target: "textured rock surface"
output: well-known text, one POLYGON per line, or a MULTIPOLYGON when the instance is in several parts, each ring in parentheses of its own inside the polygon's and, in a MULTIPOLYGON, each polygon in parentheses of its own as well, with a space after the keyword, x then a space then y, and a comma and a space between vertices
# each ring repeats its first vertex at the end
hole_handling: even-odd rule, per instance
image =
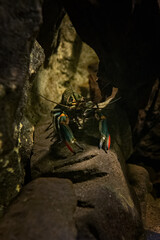
POLYGON ((157 233, 153 231, 147 231, 147 240, 159 240, 160 238, 160 234, 157 233))
POLYGON ((131 164, 128 164, 127 168, 128 172, 128 177, 131 185, 133 186, 140 203, 141 207, 141 213, 142 211, 144 226, 146 222, 146 210, 148 194, 152 192, 152 184, 149 175, 148 171, 144 168, 143 167, 131 164))
POLYGON ((149 174, 151 171, 150 169, 149 173, 145 168, 141 166, 137 166, 132 164, 128 164, 128 175, 130 183, 133 187, 140 202, 142 215, 144 227, 146 230, 147 240, 155 240, 159 239, 160 235, 160 199, 157 197, 156 199, 156 194, 154 188, 153 189, 154 184, 151 183, 151 180, 149 174))
POLYGON ((159 198, 155 198, 150 194, 148 194, 147 198, 146 215, 146 220, 145 225, 146 223, 146 228, 151 231, 153 231, 158 234, 160 235, 160 200, 159 198))
MULTIPOLYGON (((43 7, 44 22, 38 40, 41 42, 47 56, 43 70, 37 76, 33 89, 51 99, 54 94, 55 100, 59 101, 62 92, 70 82, 77 88, 77 81, 81 85, 81 89, 86 89, 86 81, 88 81, 88 68, 98 64, 96 53, 87 56, 88 50, 76 34, 74 28, 68 20, 63 22, 58 32, 60 22, 64 14, 62 3, 64 4, 79 35, 87 43, 94 48, 100 59, 99 72, 99 83, 103 96, 109 93, 114 85, 119 88, 119 92, 126 101, 122 102, 126 107, 130 117, 130 121, 134 127, 137 110, 145 105, 151 88, 155 80, 159 75, 159 42, 160 38, 159 25, 159 14, 158 1, 149 0, 135 1, 122 1, 112 0, 102 1, 98 0, 84 1, 63 0, 59 3, 51 0, 45 0, 43 7), (54 81, 59 81, 60 87, 54 81), (49 58, 53 49, 54 54, 49 58), (53 70, 48 72, 47 67, 53 70)), ((112 134, 112 148, 107 155, 102 151, 97 150, 99 134, 89 127, 93 124, 98 129, 97 123, 93 119, 86 123, 87 134, 75 132, 82 145, 85 137, 85 151, 72 157, 62 143, 53 146, 48 154, 49 147, 40 143, 38 150, 32 159, 32 170, 31 174, 33 178, 40 176, 66 177, 73 180, 78 200, 78 206, 75 214, 78 230, 78 238, 97 239, 127 238, 136 239, 140 237, 142 228, 140 217, 125 179, 125 161, 130 155, 132 150, 130 126, 126 120, 125 110, 119 106, 108 113, 109 128, 112 134), (123 189, 116 187, 119 182, 123 185, 123 189), (127 229, 122 227, 122 221, 127 229), (107 224, 112 227, 106 229, 107 224), (115 207, 109 211, 111 206, 115 207), (112 220, 111 216, 116 216, 112 220)), ((30 89, 35 71, 43 61, 33 62, 37 66, 32 68, 29 64, 29 55, 41 22, 41 1, 12 1, 2 0, 0 10, 0 18, 1 22, 0 31, 1 36, 0 43, 1 47, 0 54, 0 117, 0 141, 0 215, 8 204, 17 194, 21 189, 25 176, 28 162, 33 141, 33 122, 37 122, 39 115, 44 113, 50 109, 53 105, 47 105, 40 97, 32 95, 24 116, 22 111, 28 97, 26 93, 30 89), (31 112, 30 108, 36 101, 41 103, 31 112), (30 73, 33 77, 24 85, 30 73), (33 117, 33 111, 37 110, 38 114, 33 117)), ((136 150, 148 161, 150 157, 155 163, 159 157, 159 115, 159 105, 152 113, 155 118, 152 123, 152 116, 145 127, 150 130, 149 136, 144 136, 136 150), (156 145, 150 145, 156 139, 156 145)), ((159 202, 150 196, 147 200, 147 209, 148 217, 146 222, 149 230, 159 231, 159 202), (149 220, 151 215, 153 220, 149 220)), ((147 175, 143 173, 143 177, 139 176, 135 188, 140 200, 144 200, 147 187, 144 183, 147 175), (142 186, 143 192, 139 191, 142 186)), ((17 234, 16 215, 22 223, 25 214, 19 215, 16 211, 14 223, 9 221, 13 218, 8 214, 9 222, 17 234)), ((31 55, 31 61, 39 58, 38 54, 43 52, 40 46, 36 44, 34 49, 38 49, 35 58, 31 55)), ((154 179, 154 186, 160 187, 159 172, 154 179)), ((33 201, 30 208, 40 199, 35 199, 29 195, 33 201)), ((21 228, 25 232, 31 221, 21 228)), ((8 221, 5 216, 5 226, 8 232, 8 221)), ((39 217, 40 212, 35 208, 35 215, 39 217)), ((44 197, 41 202, 42 206, 46 202, 44 197)), ((57 232, 57 237, 62 236, 62 232, 57 232)), ((72 235, 74 240, 76 230, 72 235)), ((32 192, 37 193, 35 188, 32 192)), ((23 206, 25 210, 26 201, 23 206)))
POLYGON ((45 56, 44 51, 38 42, 37 43, 36 39, 33 45, 32 50, 30 54, 29 74, 29 79, 26 81, 25 86, 23 90, 23 94, 22 99, 21 108, 19 108, 19 112, 22 111, 25 119, 26 117, 34 127, 39 120, 40 118, 40 116, 35 109, 37 100, 36 91, 34 87, 35 79, 35 77, 38 71, 43 64, 45 59, 45 56))
POLYGON ((44 64, 46 68, 47 67, 49 60, 49 59, 53 52, 56 52, 59 42, 58 30, 62 20, 65 14, 65 10, 64 10, 62 2, 60 1, 45 0, 43 3, 42 7, 43 21, 42 25, 40 26, 40 30, 37 36, 37 40, 40 44, 44 50, 45 54, 45 60, 44 64))
POLYGON ((160 153, 160 130, 159 132, 160 126, 160 93, 159 82, 158 79, 155 83, 151 93, 149 101, 145 109, 139 111, 139 115, 136 128, 135 127, 134 138, 134 151, 129 161, 132 163, 135 163, 144 166, 148 171, 150 175, 151 180, 153 184, 153 188, 154 196, 159 198, 160 196, 160 169, 159 165, 160 153))
POLYGON ((87 145, 88 150, 83 153, 76 154, 76 156, 69 157, 65 159, 54 159, 53 155, 50 155, 50 166, 47 157, 44 158, 44 162, 37 164, 37 169, 40 175, 38 167, 42 167, 43 169, 42 176, 58 177, 71 179, 74 184, 76 194, 78 202, 77 208, 75 214, 76 225, 78 230, 78 239, 123 239, 140 239, 143 234, 143 229, 140 214, 133 197, 128 186, 119 162, 115 154, 110 150, 107 155, 104 151, 97 150, 97 147, 93 147, 87 145))
POLYGON ((16 118, 17 109, 19 105, 21 96, 25 82, 29 75, 29 67, 30 53, 35 36, 39 29, 39 26, 42 21, 41 10, 41 1, 37 0, 34 1, 17 1, 16 3, 12 1, 2 1, 0 9, 0 36, 1 34, 0 43, 1 48, 0 53, 0 125, 0 167, 1 171, 0 178, 0 216, 3 211, 3 207, 8 205, 11 199, 17 195, 24 181, 24 170, 18 146, 17 147, 19 139, 13 137, 18 134, 18 138, 22 128, 20 123, 20 119, 22 116, 20 111, 18 124, 15 122, 16 118))
POLYGON ((139 117, 137 122, 137 126, 135 130, 135 140, 136 138, 135 146, 134 157, 136 160, 136 157, 143 160, 143 161, 150 166, 152 165, 155 169, 160 169, 158 165, 159 165, 158 162, 160 158, 160 144, 159 146, 160 138, 160 87, 159 80, 157 80, 154 85, 154 86, 150 95, 150 98, 147 105, 145 109, 141 110, 139 113, 139 117))
POLYGON ((66 9, 76 29, 82 40, 89 44, 96 52, 100 60, 99 77, 99 84, 103 94, 106 94, 107 86, 111 85, 119 88, 120 93, 124 96, 132 124, 134 125, 136 118, 136 111, 140 108, 144 107, 147 102, 152 86, 157 77, 159 77, 159 59, 160 47, 159 43, 160 39, 160 18, 158 1, 147 0, 137 1, 126 0, 122 2, 115 0, 102 1, 98 0, 94 1, 85 1, 63 0, 66 9))
POLYGON ((75 191, 78 202, 75 214, 75 219, 78 232, 78 239, 110 239, 114 240, 122 239, 137 240, 143 238, 143 230, 139 208, 136 198, 134 197, 125 177, 126 173, 125 164, 125 159, 131 154, 132 150, 131 132, 129 126, 126 115, 120 107, 116 107, 117 103, 110 106, 108 112, 108 121, 112 142, 112 146, 108 153, 98 149, 99 134, 98 129, 98 122, 94 119, 90 119, 85 125, 83 130, 76 130, 73 128, 75 136, 81 145, 83 145, 85 150, 74 155, 67 149, 63 142, 60 143, 54 142, 53 146, 46 137, 50 134, 50 131, 45 131, 50 121, 38 123, 35 133, 35 143, 31 160, 31 174, 32 178, 42 177, 57 177, 70 179, 74 184, 75 191), (123 125, 121 121, 123 118, 123 125), (128 129, 126 127, 128 123, 128 129))
POLYGON ((15 239, 20 240, 24 239, 29 240, 33 239, 54 240, 52 239, 60 240, 64 239, 69 240, 76 239, 76 230, 74 221, 73 216, 76 206, 76 199, 73 188, 72 184, 69 180, 52 178, 45 179, 41 178, 34 181, 25 186, 25 187, 17 199, 13 203, 3 219, 0 223, 0 240, 8 240, 15 239))
MULTIPOLYGON (((63 142, 57 142, 55 137, 52 147, 51 144, 47 138, 53 130, 53 128, 46 132, 46 130, 50 122, 52 121, 50 117, 46 115, 46 118, 39 123, 36 128, 35 133, 35 143, 31 160, 32 172, 32 176, 33 178, 54 173, 54 165, 57 167, 59 163, 62 165, 70 161, 74 163, 76 159, 77 155, 71 158, 71 154, 63 142), (48 150, 51 145, 50 151, 48 150)), ((129 157, 132 153, 132 143, 131 128, 130 128, 127 116, 120 102, 116 102, 107 106, 104 112, 106 114, 108 122, 108 126, 111 137, 111 147, 117 155, 123 170, 125 170, 125 162, 129 157)), ((84 146, 85 150, 92 149, 95 145, 98 149, 98 147, 100 136, 98 122, 94 117, 90 117, 84 124, 83 129, 78 129, 76 125, 71 122, 70 126, 78 142, 84 146)), ((92 155, 90 152, 89 156, 92 155)))
POLYGON ((33 45, 32 50, 30 55, 29 74, 29 79, 27 79, 23 88, 22 93, 21 100, 19 104, 15 118, 15 126, 14 139, 17 140, 17 148, 20 154, 22 164, 22 168, 24 168, 25 172, 25 183, 29 181, 30 179, 30 158, 34 141, 34 126, 36 122, 37 118, 36 114, 32 111, 34 110, 33 105, 33 99, 30 97, 33 96, 32 91, 33 82, 32 80, 34 76, 42 64, 43 64, 45 56, 44 57, 44 52, 40 45, 39 45, 37 41, 35 41, 33 45))
POLYGON ((78 207, 76 211, 76 221, 78 228, 78 239, 107 239, 105 240, 114 239, 140 239, 142 232, 142 227, 140 221, 140 217, 138 212, 135 206, 133 201, 132 196, 128 187, 119 163, 116 156, 112 152, 108 152, 107 157, 104 153, 88 161, 81 163, 77 164, 70 168, 74 171, 74 169, 88 169, 92 172, 97 167, 101 173, 97 174, 97 178, 75 184, 75 188, 78 201, 78 207))
MULTIPOLYGON (((70 86, 75 90, 83 91, 83 95, 87 95, 89 87, 88 80, 89 71, 88 73, 88 67, 93 64, 98 64, 98 58, 94 50, 90 48, 87 44, 83 43, 77 34, 68 16, 69 15, 65 15, 57 31, 53 40, 53 44, 55 47, 52 52, 52 54, 48 60, 48 66, 44 65, 40 70, 36 76, 34 83, 34 92, 42 95, 48 99, 53 101, 60 102, 62 94, 67 87, 70 86)), ((34 102, 34 111, 43 116, 52 109, 55 104, 47 101, 38 95, 34 102)))

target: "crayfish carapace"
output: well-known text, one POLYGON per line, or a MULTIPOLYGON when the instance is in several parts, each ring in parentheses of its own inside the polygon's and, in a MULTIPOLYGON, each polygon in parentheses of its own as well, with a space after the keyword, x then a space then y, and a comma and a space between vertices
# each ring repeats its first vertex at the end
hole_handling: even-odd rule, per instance
POLYGON ((51 115, 53 120, 50 126, 52 127, 54 125, 61 141, 64 141, 66 145, 71 152, 76 153, 74 149, 75 145, 81 152, 84 149, 79 143, 74 136, 74 135, 70 126, 70 121, 75 122, 77 125, 79 129, 83 128, 83 122, 88 118, 92 116, 93 118, 93 116, 98 120, 99 124, 100 139, 99 142, 99 149, 104 149, 106 153, 109 149, 111 144, 111 139, 108 128, 107 123, 107 115, 106 117, 104 113, 102 113, 103 108, 101 107, 105 103, 95 104, 91 101, 86 101, 84 97, 77 93, 75 93, 72 89, 68 89, 63 93, 61 102, 51 111, 51 115))

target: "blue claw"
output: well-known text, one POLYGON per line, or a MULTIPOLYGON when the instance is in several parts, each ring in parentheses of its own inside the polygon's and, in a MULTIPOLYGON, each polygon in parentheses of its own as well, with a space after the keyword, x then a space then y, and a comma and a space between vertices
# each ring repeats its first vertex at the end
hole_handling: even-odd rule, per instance
POLYGON ((74 151, 72 146, 75 144, 77 146, 82 150, 84 149, 80 146, 80 145, 76 140, 71 129, 68 124, 69 124, 69 120, 68 115, 63 112, 63 113, 60 114, 58 118, 58 126, 57 124, 59 134, 61 139, 63 139, 67 147, 71 152, 75 153, 75 151, 74 151))
POLYGON ((75 141, 75 139, 71 129, 70 129, 68 125, 60 124, 60 132, 61 136, 65 143, 67 147, 71 152, 75 153, 72 147, 71 146, 75 141))
POLYGON ((104 149, 106 153, 108 149, 109 150, 111 142, 111 138, 109 133, 107 125, 107 121, 106 117, 102 115, 101 118, 101 120, 99 122, 99 130, 101 134, 101 136, 99 144, 99 146, 100 150, 103 146, 104 144, 104 149))

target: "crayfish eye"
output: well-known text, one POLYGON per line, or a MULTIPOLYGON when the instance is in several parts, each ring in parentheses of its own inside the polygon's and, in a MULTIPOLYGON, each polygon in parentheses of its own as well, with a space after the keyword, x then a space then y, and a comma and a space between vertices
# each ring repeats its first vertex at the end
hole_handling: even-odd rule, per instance
POLYGON ((74 96, 70 96, 67 101, 68 104, 71 105, 75 105, 76 103, 76 98, 75 100, 74 96))
POLYGON ((70 96, 69 101, 71 104, 73 102, 73 98, 74 97, 70 96))

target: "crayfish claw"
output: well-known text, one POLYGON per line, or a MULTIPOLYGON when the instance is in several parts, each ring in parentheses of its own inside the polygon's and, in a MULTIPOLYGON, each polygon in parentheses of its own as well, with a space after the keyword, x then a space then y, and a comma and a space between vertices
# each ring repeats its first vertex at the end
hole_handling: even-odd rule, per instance
POLYGON ((79 148, 77 149, 83 150, 83 147, 79 144, 75 138, 71 129, 69 125, 69 123, 68 116, 64 113, 62 113, 59 117, 59 132, 60 136, 64 141, 67 147, 72 153, 76 154, 78 152, 74 149, 76 145, 79 148))
POLYGON ((66 141, 65 142, 65 143, 68 149, 74 154, 76 154, 76 153, 73 148, 72 148, 70 143, 66 141))
POLYGON ((105 142, 105 138, 106 137, 102 136, 99 143, 99 148, 100 150, 103 146, 104 140, 105 142))
POLYGON ((110 135, 108 135, 105 140, 104 147, 105 152, 107 152, 109 150, 111 142, 111 138, 110 135))
POLYGON ((102 136, 99 143, 99 149, 102 149, 104 145, 104 149, 106 153, 108 151, 110 147, 111 141, 110 135, 106 136, 102 135, 102 136))
POLYGON ((109 150, 111 142, 111 138, 108 130, 107 121, 106 117, 103 115, 101 115, 100 118, 101 118, 99 122, 99 130, 101 134, 100 142, 99 143, 99 147, 100 149, 104 147, 105 152, 107 152, 109 150))
POLYGON ((73 140, 69 142, 65 141, 65 143, 67 147, 71 152, 75 154, 79 152, 79 151, 83 151, 84 149, 76 140, 75 138, 74 140, 73 140), (75 152, 75 148, 74 145, 75 145, 79 148, 77 149, 81 149, 76 151, 75 152))

